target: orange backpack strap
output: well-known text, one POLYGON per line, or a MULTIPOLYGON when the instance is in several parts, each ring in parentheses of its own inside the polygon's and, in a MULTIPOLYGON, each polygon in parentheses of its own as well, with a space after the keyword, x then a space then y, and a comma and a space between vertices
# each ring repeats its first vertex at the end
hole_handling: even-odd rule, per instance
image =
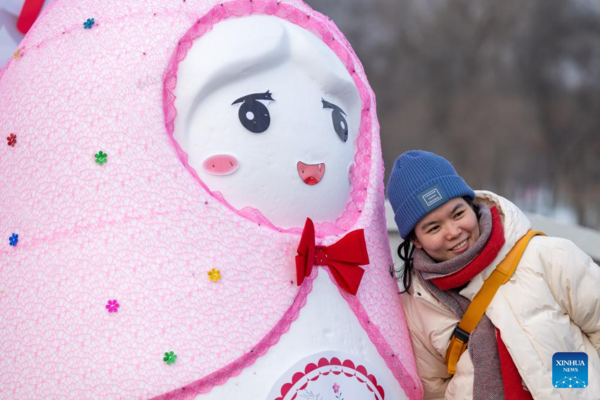
POLYGON ((545 236, 545 234, 537 231, 529 230, 513 247, 504 259, 484 282, 480 290, 475 296, 466 311, 452 335, 451 340, 446 353, 446 361, 448 365, 448 373, 454 375, 456 371, 456 365, 461 355, 466 351, 469 339, 471 333, 477 326, 500 286, 507 282, 513 274, 529 242, 536 235, 545 236))

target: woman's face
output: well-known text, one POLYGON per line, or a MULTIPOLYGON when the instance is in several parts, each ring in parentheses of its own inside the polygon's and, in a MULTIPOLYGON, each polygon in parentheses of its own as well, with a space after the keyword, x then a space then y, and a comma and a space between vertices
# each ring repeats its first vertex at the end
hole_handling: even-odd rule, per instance
POLYGON ((450 260, 467 251, 476 242, 480 235, 479 223, 475 212, 463 198, 458 197, 451 200, 428 214, 416 225, 415 230, 416 239, 412 240, 414 245, 419 249, 423 249, 431 258, 439 262, 450 260))

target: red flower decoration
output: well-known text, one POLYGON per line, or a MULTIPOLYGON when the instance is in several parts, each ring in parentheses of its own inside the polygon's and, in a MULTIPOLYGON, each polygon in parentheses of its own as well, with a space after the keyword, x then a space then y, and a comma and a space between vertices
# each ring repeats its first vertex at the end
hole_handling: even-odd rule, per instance
POLYGON ((8 145, 12 147, 14 147, 17 141, 16 139, 16 135, 13 133, 11 133, 7 138, 8 145))

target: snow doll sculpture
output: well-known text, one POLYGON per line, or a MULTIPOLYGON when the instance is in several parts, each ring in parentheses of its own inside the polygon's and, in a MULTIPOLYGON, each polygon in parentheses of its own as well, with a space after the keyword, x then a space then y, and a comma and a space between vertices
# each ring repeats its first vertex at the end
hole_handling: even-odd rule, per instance
POLYGON ((391 261, 383 208, 383 171, 374 97, 357 56, 334 24, 299 0, 168 1, 130 1, 119 3, 59 0, 46 9, 20 45, 20 53, 0 73, 0 129, 5 141, 0 150, 0 234, 5 243, 0 244, 0 388, 0 398, 126 398, 255 399, 419 399, 422 394, 396 283, 388 274, 391 261))

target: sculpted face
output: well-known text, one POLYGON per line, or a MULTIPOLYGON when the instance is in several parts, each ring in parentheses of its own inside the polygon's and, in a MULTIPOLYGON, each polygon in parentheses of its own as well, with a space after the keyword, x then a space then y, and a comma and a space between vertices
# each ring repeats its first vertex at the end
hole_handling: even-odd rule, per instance
POLYGON ((302 226, 307 216, 316 221, 334 221, 342 214, 350 197, 350 178, 359 128, 361 107, 358 91, 350 75, 335 54, 319 39, 309 32, 286 21, 271 16, 251 16, 223 21, 197 40, 179 66, 175 105, 177 109, 174 137, 189 157, 188 162, 211 191, 221 193, 234 208, 252 207, 257 209, 275 225, 284 228, 302 226))

